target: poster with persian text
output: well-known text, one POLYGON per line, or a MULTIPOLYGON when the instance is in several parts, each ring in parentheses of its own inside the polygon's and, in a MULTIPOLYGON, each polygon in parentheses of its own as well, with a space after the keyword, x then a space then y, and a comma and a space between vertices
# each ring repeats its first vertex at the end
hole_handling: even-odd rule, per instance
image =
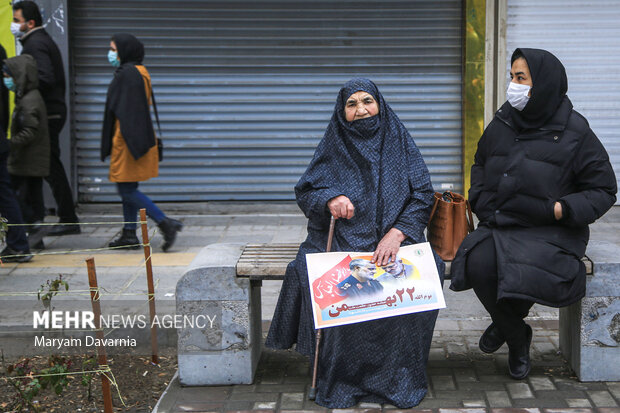
POLYGON ((315 328, 318 329, 431 310, 445 308, 445 302, 439 276, 429 242, 400 247, 396 260, 384 266, 375 265, 372 261, 372 252, 338 252, 307 254, 306 257, 313 310, 315 328))

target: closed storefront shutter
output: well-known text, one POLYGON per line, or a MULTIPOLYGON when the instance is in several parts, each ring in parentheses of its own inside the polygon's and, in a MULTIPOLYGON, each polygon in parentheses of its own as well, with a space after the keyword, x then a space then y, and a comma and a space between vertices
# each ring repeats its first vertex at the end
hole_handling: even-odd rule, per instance
POLYGON ((107 163, 99 162, 99 146, 105 94, 114 70, 106 59, 112 33, 131 32, 146 44, 145 65, 151 73, 163 131, 166 158, 160 165, 160 176, 143 184, 143 189, 157 201, 241 200, 294 200, 293 187, 307 166, 331 116, 339 88, 353 76, 371 77, 410 131, 427 162, 436 188, 452 186, 461 191, 461 1, 368 1, 178 1, 144 0, 111 1, 77 0, 69 2, 74 118, 72 132, 76 138, 80 201, 85 202, 118 201, 113 184, 108 181, 107 163))
POLYGON ((586 117, 592 129, 604 145, 610 156, 617 177, 620 178, 620 83, 617 78, 620 65, 620 1, 590 1, 566 0, 561 2, 553 1, 509 0, 507 22, 507 52, 508 60, 516 48, 525 47, 546 49, 558 57, 566 68, 568 80, 568 94, 576 110, 586 117))

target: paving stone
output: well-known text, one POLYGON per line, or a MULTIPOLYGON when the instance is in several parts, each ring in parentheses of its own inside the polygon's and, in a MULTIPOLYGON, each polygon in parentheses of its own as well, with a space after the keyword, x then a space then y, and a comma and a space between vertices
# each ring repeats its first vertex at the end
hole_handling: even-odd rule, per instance
POLYGON ((461 407, 460 401, 467 399, 475 399, 475 400, 484 398, 484 392, 480 391, 451 391, 444 390, 440 391, 435 391, 435 399, 445 401, 455 400, 459 402, 459 407, 461 407))
POLYGON ((483 400, 463 400, 462 402, 464 407, 467 408, 482 407, 486 407, 486 402, 483 400))
POLYGON ((458 408, 462 407, 460 400, 454 400, 432 399, 425 399, 418 405, 418 408, 423 409, 434 409, 442 407, 446 408, 451 407, 458 408))
POLYGON ((606 384, 608 389, 610 392, 615 398, 620 400, 620 382, 607 382, 606 384))
POLYGON ((567 397, 566 401, 567 405, 572 408, 587 407, 593 407, 588 399, 568 399, 567 397))
MULTIPOLYGON (((280 413, 305 413, 309 410, 291 410, 285 409, 287 410, 282 409, 281 411, 280 409, 280 413)), ((323 412, 327 412, 327 409, 322 408, 319 406, 317 406, 317 409, 310 410, 315 413, 323 412)))
POLYGON ((477 382, 479 381, 477 377, 476 376, 475 372, 470 369, 454 369, 454 376, 455 378, 457 383, 468 382, 477 382))
POLYGON ((283 393, 282 396, 280 406, 281 409, 302 409, 304 403, 305 393, 283 393))
POLYGON ((382 406, 384 410, 388 410, 391 413, 433 413, 433 411, 429 409, 419 409, 417 408, 413 409, 409 409, 403 410, 391 405, 386 405, 382 406))
POLYGON ((567 407, 565 400, 561 400, 541 398, 530 398, 526 399, 513 399, 513 407, 522 408, 529 408, 533 407, 544 408, 557 408, 561 407, 563 408, 567 407))
POLYGON ((438 319, 435 326, 435 330, 446 330, 459 331, 460 329, 458 322, 459 321, 452 320, 438 319))
POLYGON ((219 411, 223 407, 224 403, 196 403, 184 402, 178 404, 174 406, 173 410, 175 413, 180 412, 204 412, 219 411))
POLYGON ((544 399, 551 400, 564 401, 569 398, 578 398, 585 399, 589 396, 583 391, 577 390, 567 391, 563 391, 555 390, 557 391, 547 390, 542 391, 536 391, 535 395, 537 399, 544 399))
POLYGON ((178 399, 184 402, 201 402, 222 401, 226 400, 231 393, 231 389, 227 387, 184 387, 180 390, 178 399))
POLYGON ((618 405, 613 398, 609 391, 586 391, 592 401, 596 407, 617 407, 618 405))
POLYGON ((510 398, 508 392, 504 390, 500 391, 486 391, 486 397, 488 401, 490 407, 510 407, 512 406, 510 398))
POLYGON ((379 409, 379 411, 382 407, 381 404, 375 403, 367 403, 363 402, 365 403, 361 403, 356 407, 363 409, 379 409))
POLYGON ((556 390, 556 388, 552 381, 548 377, 544 376, 531 376, 531 374, 528 378, 529 383, 534 391, 545 390, 556 390))
POLYGON ((527 383, 509 383, 505 385, 513 399, 534 398, 530 388, 527 383))
POLYGON ((435 391, 448 390, 455 390, 456 388, 454 381, 452 376, 431 376, 432 387, 435 391))
POLYGON ((275 409, 277 404, 277 402, 256 402, 253 407, 253 410, 274 409, 275 409))
POLYGON ((279 397, 279 393, 232 393, 229 399, 231 401, 252 401, 254 402, 259 401, 263 401, 267 402, 272 401, 277 401, 279 397))
MULTIPOLYGON (((544 413, 593 413, 595 412, 591 409, 581 408, 566 408, 560 409, 550 408, 548 409, 544 409, 544 413)), ((598 413, 601 413, 600 409, 598 413)))
POLYGON ((540 409, 536 408, 502 408, 500 409, 493 409, 492 408, 491 413, 540 413, 540 409))
POLYGON ((228 411, 241 411, 246 410, 248 411, 252 409, 254 402, 250 401, 227 401, 224 406, 225 410, 228 411))
POLYGON ((305 383, 295 383, 273 384, 266 384, 260 383, 255 386, 255 392, 261 392, 270 393, 272 392, 285 393, 304 392, 306 387, 305 383))
POLYGON ((463 391, 501 391, 506 389, 505 383, 499 382, 465 382, 458 384, 458 390, 463 391))
POLYGON ((599 413, 620 413, 620 408, 600 408, 596 410, 599 413))
POLYGON ((440 413, 486 413, 486 409, 472 408, 448 409, 444 408, 441 408, 437 411, 440 413))

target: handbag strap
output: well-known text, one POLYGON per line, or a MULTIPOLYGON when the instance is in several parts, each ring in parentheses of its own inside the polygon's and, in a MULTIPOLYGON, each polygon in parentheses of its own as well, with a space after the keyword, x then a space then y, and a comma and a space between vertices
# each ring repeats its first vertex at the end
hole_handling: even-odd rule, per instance
POLYGON ((149 84, 153 106, 154 111, 157 125, 158 127, 159 137, 163 139, 163 133, 162 135, 161 128, 158 114, 155 96, 153 90, 152 85, 149 81, 149 84))
POLYGON ((438 199, 435 195, 434 197, 435 201, 430 215, 429 220, 427 227, 430 227, 430 224, 433 218, 437 208, 439 201, 439 197, 438 199))
POLYGON ((470 206, 469 200, 466 200, 466 208, 468 216, 468 228, 470 233, 474 231, 473 217, 471 209, 471 204, 470 206))

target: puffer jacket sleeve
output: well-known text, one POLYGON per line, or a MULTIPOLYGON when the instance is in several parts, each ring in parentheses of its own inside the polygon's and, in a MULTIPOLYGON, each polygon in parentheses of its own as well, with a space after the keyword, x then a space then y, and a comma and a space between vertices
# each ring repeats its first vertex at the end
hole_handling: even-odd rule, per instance
POLYGON ((576 182, 577 191, 560 198, 568 208, 562 221, 566 226, 584 226, 592 223, 599 218, 613 206, 616 200, 617 185, 616 178, 607 153, 601 142, 592 131, 588 130, 576 152, 573 162, 573 171, 576 182))
POLYGON ((12 135, 10 140, 10 144, 12 148, 22 147, 30 144, 37 139, 38 131, 40 123, 45 120, 39 118, 39 114, 34 106, 29 105, 26 105, 18 110, 17 118, 13 120, 20 126, 18 127, 12 127, 12 135))
POLYGON ((476 205, 483 188, 484 176, 484 167, 486 159, 486 130, 478 142, 477 150, 474 157, 474 163, 471 169, 471 186, 470 186, 468 199, 472 208, 473 212, 477 214, 477 210, 476 205))

